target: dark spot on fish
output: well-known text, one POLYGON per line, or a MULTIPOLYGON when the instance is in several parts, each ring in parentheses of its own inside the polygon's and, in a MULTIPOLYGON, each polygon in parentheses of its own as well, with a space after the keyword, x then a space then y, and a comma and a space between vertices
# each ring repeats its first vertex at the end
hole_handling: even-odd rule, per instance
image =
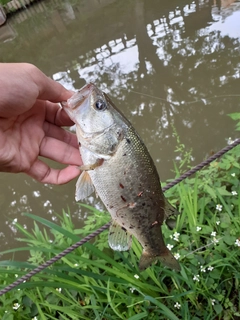
POLYGON ((126 200, 121 194, 121 198, 125 203, 126 201, 126 200))
POLYGON ((81 146, 81 144, 82 143, 78 142, 79 146, 81 146))
POLYGON ((122 188, 123 190, 124 186, 120 183, 119 184, 120 188, 122 188))
POLYGON ((124 175, 126 175, 126 171, 124 171, 124 175))
POLYGON ((109 235, 115 234, 114 233, 114 232, 110 232, 109 235))
POLYGON ((108 208, 112 209, 114 207, 112 205, 108 208))
POLYGON ((130 226, 129 228, 132 229, 135 227, 131 225, 130 226))
POLYGON ((147 205, 144 203, 146 202, 142 203, 142 207, 143 206, 147 205))
POLYGON ((142 196, 143 192, 142 190, 141 192, 139 192, 137 196, 140 197, 142 196))
POLYGON ((126 232, 126 229, 123 227, 121 227, 122 230, 126 232))
POLYGON ((126 141, 130 144, 131 143, 130 139, 126 138, 126 141))
POLYGON ((123 156, 126 156, 126 153, 124 153, 123 156))

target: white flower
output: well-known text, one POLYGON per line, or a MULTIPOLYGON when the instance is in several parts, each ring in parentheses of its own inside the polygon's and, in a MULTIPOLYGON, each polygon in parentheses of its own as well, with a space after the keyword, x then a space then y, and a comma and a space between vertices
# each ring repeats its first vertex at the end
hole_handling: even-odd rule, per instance
POLYGON ((218 239, 214 237, 212 242, 214 243, 212 244, 216 244, 220 241, 218 239))
POLYGON ((175 253, 174 256, 177 261, 180 257, 180 254, 179 253, 175 253))
POLYGON ((219 219, 217 222, 216 220, 216 224, 219 225, 220 223, 219 219))
POLYGON ((197 225, 196 230, 197 232, 201 230, 202 228, 198 226, 197 225))
POLYGON ((175 241, 179 241, 179 239, 180 233, 176 232, 173 234, 173 238, 175 241))
POLYGON ((235 191, 230 192, 233 194, 231 195, 237 195, 237 192, 235 191))
POLYGON ((201 272, 206 272, 206 270, 201 264, 200 269, 201 272))
POLYGON ((230 145, 234 142, 230 136, 227 141, 227 144, 230 145))
POLYGON ((193 280, 199 282, 200 281, 199 276, 200 275, 194 275, 193 280))
POLYGON ((20 307, 20 304, 18 303, 14 303, 13 305, 13 309, 16 310, 20 307))
POLYGON ((216 236, 216 232, 214 230, 211 234, 211 236, 215 237, 216 236))
POLYGON ((167 244, 167 247, 170 251, 173 247, 173 245, 169 244, 167 244))
POLYGON ((209 266, 207 269, 210 271, 212 271, 214 268, 215 267, 209 266))
POLYGON ((180 309, 181 307, 181 303, 180 305, 177 301, 174 305, 175 308, 180 309))
POLYGON ((62 289, 63 288, 56 288, 56 292, 57 290, 60 294, 62 290, 62 289))
POLYGON ((137 279, 139 279, 139 275, 135 274, 134 277, 137 279))
POLYGON ((216 301, 215 299, 211 299, 211 304, 214 305, 216 301))
POLYGON ((236 177, 234 176, 237 174, 233 173, 231 175, 232 177, 236 177))
POLYGON ((216 210, 221 211, 222 211, 222 205, 218 204, 216 206, 216 210))
POLYGON ((15 274, 16 279, 18 276, 18 274, 15 274))
POLYGON ((74 266, 77 267, 80 265, 76 263, 75 262, 74 266))
POLYGON ((135 290, 134 286, 133 288, 132 286, 129 290, 133 293, 135 290))
POLYGON ((36 315, 33 319, 32 317, 32 320, 37 320, 37 319, 36 315))
POLYGON ((240 240, 238 239, 236 239, 235 244, 236 245, 239 247, 240 247, 240 240))

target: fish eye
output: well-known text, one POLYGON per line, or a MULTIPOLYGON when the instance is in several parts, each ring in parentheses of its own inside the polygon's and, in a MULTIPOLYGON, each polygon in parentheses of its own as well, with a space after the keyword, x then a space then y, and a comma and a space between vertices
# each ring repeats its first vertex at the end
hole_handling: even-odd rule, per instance
POLYGON ((95 104, 96 110, 101 111, 105 110, 107 107, 107 106, 104 100, 100 99, 98 99, 95 104))

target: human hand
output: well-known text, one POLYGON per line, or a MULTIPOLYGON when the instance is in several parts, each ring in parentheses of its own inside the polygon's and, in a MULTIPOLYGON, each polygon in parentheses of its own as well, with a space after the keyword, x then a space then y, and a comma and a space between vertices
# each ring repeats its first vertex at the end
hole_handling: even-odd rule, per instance
POLYGON ((64 101, 71 97, 72 93, 64 88, 63 86, 47 77, 36 67, 30 64, 22 63, 0 63, 0 86, 1 90, 0 101, 0 171, 16 173, 23 172, 43 183, 62 184, 71 180, 81 173, 77 167, 82 164, 77 139, 75 135, 60 127, 74 125, 65 112, 58 104, 58 102, 64 101), (41 156, 70 166, 63 169, 53 169, 39 158, 41 156))

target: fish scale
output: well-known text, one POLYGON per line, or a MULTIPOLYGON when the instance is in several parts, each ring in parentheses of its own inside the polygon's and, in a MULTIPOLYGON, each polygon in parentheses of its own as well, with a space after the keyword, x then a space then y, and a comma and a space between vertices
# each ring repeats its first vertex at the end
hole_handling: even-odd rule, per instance
POLYGON ((115 106, 107 95, 92 84, 88 84, 71 98, 64 107, 71 119, 76 123, 78 140, 80 144, 80 152, 83 160, 82 173, 77 184, 76 190, 77 200, 81 200, 87 197, 94 189, 106 207, 112 218, 112 223, 109 233, 109 245, 116 250, 128 250, 131 245, 131 235, 135 236, 143 247, 143 252, 138 266, 142 270, 146 268, 157 258, 165 265, 176 270, 180 270, 179 263, 167 248, 164 242, 161 227, 164 219, 170 215, 179 213, 166 201, 161 188, 159 176, 153 161, 144 143, 130 123, 115 106), (104 110, 97 109, 104 106, 104 110), (77 98, 80 93, 81 99, 77 98))

